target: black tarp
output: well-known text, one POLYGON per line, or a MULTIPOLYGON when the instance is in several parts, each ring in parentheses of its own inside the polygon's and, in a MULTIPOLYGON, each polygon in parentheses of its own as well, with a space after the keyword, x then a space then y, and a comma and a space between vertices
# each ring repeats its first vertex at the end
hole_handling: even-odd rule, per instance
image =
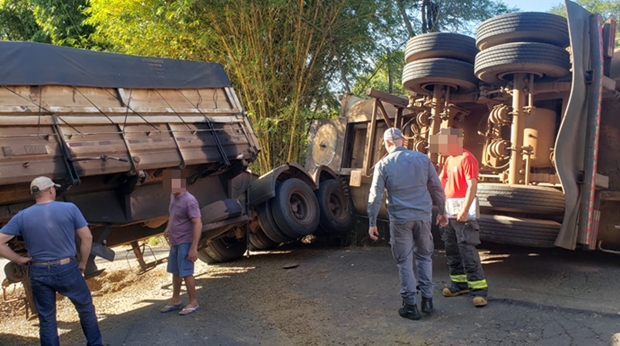
POLYGON ((0 85, 55 85, 118 88, 174 89, 213 88, 230 87, 231 83, 221 64, 203 62, 136 56, 84 50, 38 43, 0 41, 0 85))

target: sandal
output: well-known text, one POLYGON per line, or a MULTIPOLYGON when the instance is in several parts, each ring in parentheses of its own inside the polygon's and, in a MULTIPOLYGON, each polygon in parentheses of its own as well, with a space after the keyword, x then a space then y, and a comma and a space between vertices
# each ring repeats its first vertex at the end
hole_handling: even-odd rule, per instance
POLYGON ((199 306, 194 308, 188 307, 183 308, 181 312, 179 312, 179 315, 182 316, 188 315, 195 312, 199 310, 200 307, 199 306))
POLYGON ((159 311, 162 313, 165 313, 180 309, 182 308, 182 304, 178 304, 180 305, 167 305, 159 311))

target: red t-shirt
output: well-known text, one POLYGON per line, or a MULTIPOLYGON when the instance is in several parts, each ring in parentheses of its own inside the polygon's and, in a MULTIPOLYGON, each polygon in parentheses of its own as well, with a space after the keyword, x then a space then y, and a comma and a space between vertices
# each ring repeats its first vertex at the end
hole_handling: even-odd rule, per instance
POLYGON ((440 176, 440 179, 444 188, 446 198, 465 198, 468 186, 467 180, 478 179, 479 170, 478 161, 472 153, 464 149, 463 150, 463 154, 458 156, 451 156, 447 157, 440 176))

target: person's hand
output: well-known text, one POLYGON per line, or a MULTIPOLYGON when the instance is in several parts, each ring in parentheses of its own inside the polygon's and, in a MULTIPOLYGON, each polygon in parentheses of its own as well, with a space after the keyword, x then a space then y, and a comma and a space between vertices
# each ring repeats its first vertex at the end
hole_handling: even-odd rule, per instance
POLYGON ((463 209, 457 215, 457 221, 462 222, 467 222, 468 220, 468 211, 463 209))
POLYGON ((78 267, 81 273, 84 274, 86 266, 86 263, 82 263, 81 260, 78 265, 78 267))
POLYGON ((188 259, 193 262, 196 262, 198 258, 197 251, 197 249, 195 248, 191 248, 189 251, 188 255, 188 259))
POLYGON ((447 215, 443 214, 439 214, 438 216, 437 214, 436 224, 443 228, 444 227, 448 225, 449 221, 447 215))
POLYGON ((33 259, 30 257, 26 257, 20 256, 18 260, 14 263, 16 263, 20 265, 24 265, 31 261, 33 259))
POLYGON ((163 234, 165 238, 169 238, 169 232, 168 228, 166 228, 163 234))
POLYGON ((379 238, 379 234, 377 226, 370 226, 368 232, 370 237, 373 241, 377 241, 379 238))

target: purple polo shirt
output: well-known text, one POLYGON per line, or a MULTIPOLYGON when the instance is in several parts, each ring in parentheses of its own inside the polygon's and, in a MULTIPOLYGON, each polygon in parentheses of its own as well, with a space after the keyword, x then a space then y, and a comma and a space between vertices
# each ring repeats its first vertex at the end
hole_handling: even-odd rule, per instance
POLYGON ((177 245, 185 243, 191 243, 193 239, 193 227, 192 218, 200 218, 201 216, 199 205, 196 199, 193 195, 186 191, 185 193, 178 197, 176 197, 172 193, 169 208, 169 239, 171 245, 177 245))

